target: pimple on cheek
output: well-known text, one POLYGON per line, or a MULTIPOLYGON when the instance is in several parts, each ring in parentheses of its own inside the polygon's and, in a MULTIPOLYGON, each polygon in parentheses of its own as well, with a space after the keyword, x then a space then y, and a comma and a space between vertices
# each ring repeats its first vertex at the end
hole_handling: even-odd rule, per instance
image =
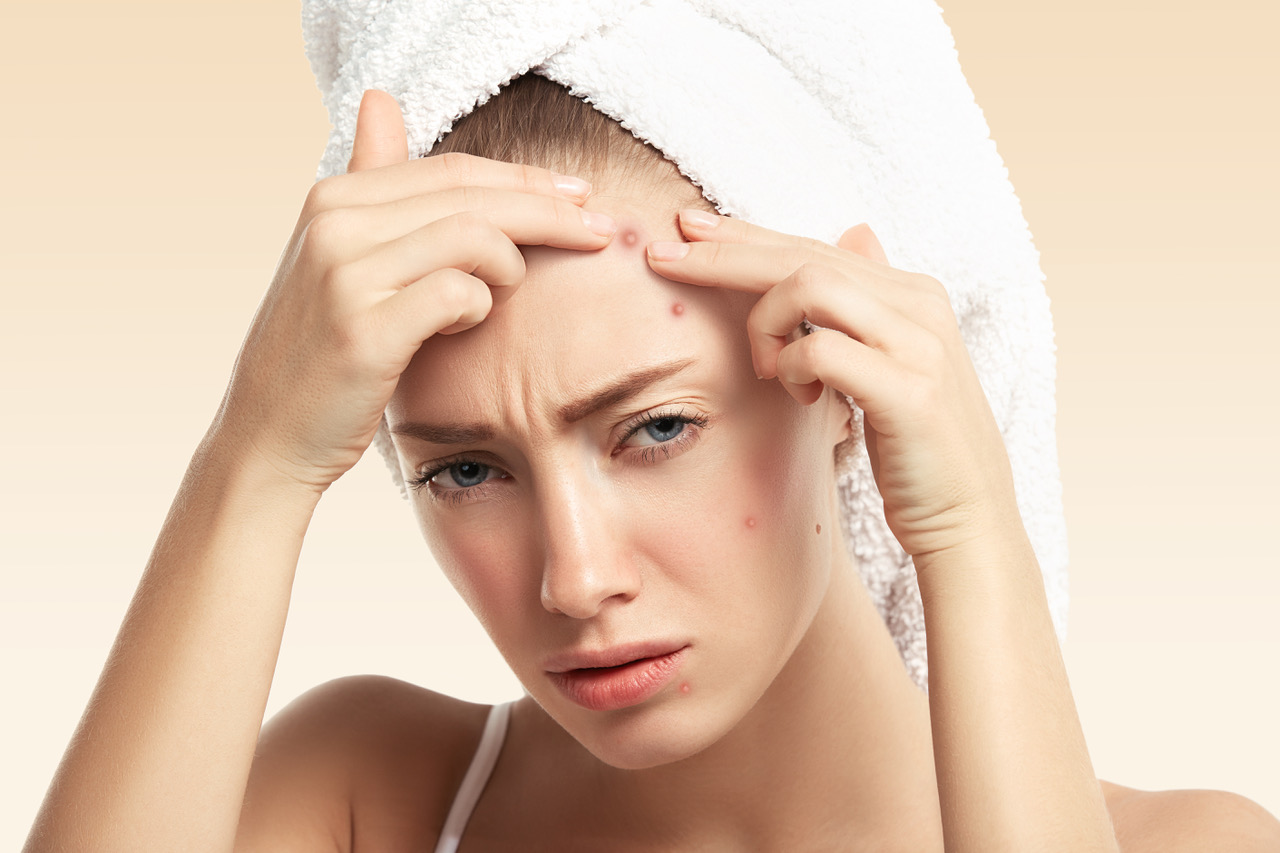
POLYGON ((672 305, 671 311, 674 316, 682 316, 685 310, 683 303, 677 302, 672 305))
POLYGON ((745 526, 748 528, 755 528, 757 522, 754 517, 747 517, 745 521, 745 526))
POLYGON ((815 532, 818 534, 821 534, 821 524, 816 524, 816 528, 815 532))

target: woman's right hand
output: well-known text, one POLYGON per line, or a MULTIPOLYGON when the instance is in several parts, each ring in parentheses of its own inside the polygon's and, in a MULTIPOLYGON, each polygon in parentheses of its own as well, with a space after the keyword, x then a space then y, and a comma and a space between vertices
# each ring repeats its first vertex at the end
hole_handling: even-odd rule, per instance
POLYGON ((433 335, 457 333, 479 323, 524 280, 525 266, 517 244, 538 244, 592 251, 608 245, 615 227, 609 217, 582 211, 589 184, 542 169, 454 153, 410 160, 399 104, 385 91, 367 90, 362 100, 348 173, 318 181, 308 194, 295 229, 244 340, 210 435, 217 446, 257 457, 319 493, 352 467, 369 446, 400 376, 424 340, 433 335))

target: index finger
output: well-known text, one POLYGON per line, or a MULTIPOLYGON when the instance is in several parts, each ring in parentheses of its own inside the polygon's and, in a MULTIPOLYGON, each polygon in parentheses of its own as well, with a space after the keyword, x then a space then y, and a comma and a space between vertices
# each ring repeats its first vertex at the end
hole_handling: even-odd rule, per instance
POLYGON ((774 231, 738 218, 714 215, 698 210, 680 210, 680 228, 690 242, 654 242, 649 244, 647 256, 654 271, 670 279, 686 283, 763 293, 807 263, 818 261, 830 266, 873 269, 892 278, 905 278, 908 274, 855 253, 814 239, 774 231))
POLYGON ((541 167, 495 160, 458 152, 446 152, 355 172, 331 176, 316 183, 311 190, 315 205, 322 209, 383 203, 465 186, 476 186, 566 198, 579 203, 584 202, 591 192, 591 183, 577 177, 558 174, 541 167))

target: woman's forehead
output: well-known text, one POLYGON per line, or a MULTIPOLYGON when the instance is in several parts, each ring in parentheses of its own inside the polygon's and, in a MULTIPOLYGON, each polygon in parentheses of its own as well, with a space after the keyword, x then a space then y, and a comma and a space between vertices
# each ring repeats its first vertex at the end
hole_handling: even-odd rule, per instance
POLYGON ((513 407, 555 410, 583 388, 598 385, 600 377, 617 376, 636 366, 692 358, 715 370, 726 370, 738 359, 749 363, 743 307, 728 292, 674 282, 653 272, 645 258, 645 245, 653 239, 680 239, 673 209, 605 197, 587 207, 614 215, 620 230, 604 250, 586 252, 541 246, 521 246, 526 262, 526 280, 478 326, 454 335, 434 337, 426 341, 402 377, 388 414, 394 421, 455 411, 502 420, 516 416, 513 407))

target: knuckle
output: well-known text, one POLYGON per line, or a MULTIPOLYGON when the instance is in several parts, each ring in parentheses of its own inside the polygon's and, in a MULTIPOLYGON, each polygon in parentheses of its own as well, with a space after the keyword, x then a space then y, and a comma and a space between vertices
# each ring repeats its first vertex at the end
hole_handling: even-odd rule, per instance
POLYGON ((434 289, 434 297, 436 302, 445 313, 450 315, 461 312, 470 300, 473 287, 473 281, 472 277, 455 268, 444 268, 437 274, 434 289))
POLYGON ((828 329, 817 329, 802 339, 805 346, 801 349, 806 367, 816 370, 819 366, 830 363, 837 358, 840 341, 838 339, 839 333, 828 329))
POLYGON ((728 244, 714 241, 703 241, 696 244, 696 250, 704 254, 705 260, 704 266, 709 269, 715 269, 731 260, 728 254, 728 244))
POLYGON ((492 238, 496 227, 483 215, 473 210, 463 210, 453 215, 450 220, 455 231, 455 237, 462 244, 473 244, 487 241, 492 238))
POLYGON ((339 254, 338 249, 348 241, 354 230, 353 213, 346 208, 330 208, 319 211, 308 223, 302 238, 303 243, 302 250, 308 257, 317 258, 335 257, 339 254))
POLYGON ((518 186, 528 191, 544 191, 550 183, 547 170, 527 164, 514 164, 517 171, 518 181, 518 186))
POLYGON ((796 303, 806 306, 814 306, 824 298, 826 288, 830 280, 830 268, 818 262, 810 260, 800 263, 790 278, 791 299, 796 303))
POLYGON ((472 155, 461 152, 451 151, 436 156, 442 170, 451 182, 462 185, 470 184, 474 180, 477 168, 476 158, 472 155))
POLYGON ((473 184, 469 184, 458 187, 452 191, 457 206, 460 210, 473 211, 484 208, 488 195, 487 191, 473 184))
POLYGON ((924 363, 935 366, 942 365, 949 360, 949 354, 946 346, 942 339, 932 334, 923 334, 915 346, 915 350, 924 363))
POLYGON ((322 211, 330 209, 337 206, 339 191, 338 185, 340 176, 330 176, 314 183, 309 190, 304 201, 303 210, 303 218, 309 221, 322 211))
POLYGON ((948 292, 937 278, 926 276, 922 305, 922 309, 933 324, 930 328, 940 329, 958 326, 958 321, 948 292))

